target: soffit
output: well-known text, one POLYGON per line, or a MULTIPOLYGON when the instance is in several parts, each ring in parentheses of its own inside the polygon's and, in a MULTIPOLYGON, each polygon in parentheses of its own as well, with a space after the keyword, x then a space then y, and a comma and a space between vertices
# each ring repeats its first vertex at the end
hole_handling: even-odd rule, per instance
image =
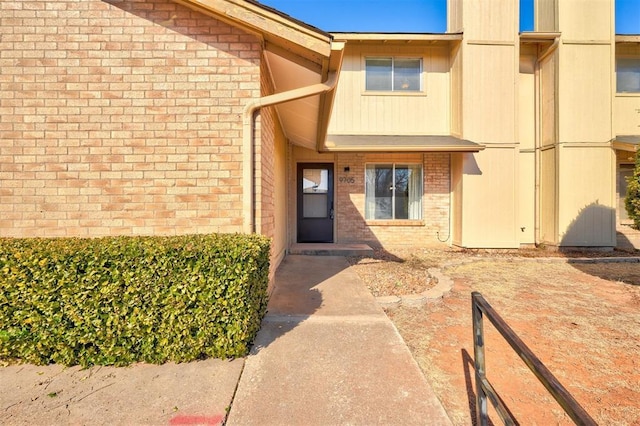
MULTIPOLYGON (((338 72, 341 65, 343 43, 332 42, 332 36, 325 32, 252 0, 173 0, 190 8, 201 12, 258 36, 263 42, 264 54, 276 94, 326 81, 329 72, 338 72)), ((310 149, 317 149, 318 141, 324 136, 328 122, 327 109, 332 105, 333 93, 329 93, 279 104, 275 108, 286 138, 292 142, 310 149)))
POLYGON ((368 44, 376 44, 405 45, 409 44, 414 45, 427 45, 442 44, 446 45, 453 42, 460 42, 462 39, 462 33, 415 34, 413 33, 332 33, 334 39, 345 41, 349 43, 368 44))
POLYGON ((640 43, 640 35, 616 35, 615 38, 615 42, 618 43, 640 43))
POLYGON ((485 146, 470 141, 451 136, 443 135, 328 135, 325 144, 323 151, 333 151, 337 152, 346 151, 352 151, 368 152, 372 151, 383 152, 476 152, 484 150, 485 146))
POLYGON ((640 144, 640 135, 618 135, 612 142, 613 148, 619 150, 633 152, 637 151, 637 149, 640 144))
MULTIPOLYGON (((320 95, 275 105, 286 138, 296 144, 311 149, 315 149, 317 140, 318 120, 320 108, 320 95)), ((298 64, 268 50, 265 54, 271 73, 274 86, 274 93, 280 93, 290 90, 315 84, 321 82, 321 74, 315 72, 302 65, 298 64)))
POLYGON ((519 36, 520 40, 520 44, 539 44, 543 45, 552 43, 560 38, 561 34, 560 32, 521 32, 519 36))

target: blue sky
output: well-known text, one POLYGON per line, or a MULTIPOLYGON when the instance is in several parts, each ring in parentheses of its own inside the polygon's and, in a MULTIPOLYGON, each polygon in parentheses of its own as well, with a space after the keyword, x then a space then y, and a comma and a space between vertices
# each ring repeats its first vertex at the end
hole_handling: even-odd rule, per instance
MULTIPOLYGON (((446 31, 446 0, 258 0, 264 4, 277 9, 307 23, 329 32, 405 32, 442 33, 446 31)), ((616 0, 616 34, 640 34, 640 0, 616 0)), ((533 0, 521 0, 521 30, 528 31, 533 30, 533 0)), ((588 0, 585 0, 585 7, 588 7, 588 0)))

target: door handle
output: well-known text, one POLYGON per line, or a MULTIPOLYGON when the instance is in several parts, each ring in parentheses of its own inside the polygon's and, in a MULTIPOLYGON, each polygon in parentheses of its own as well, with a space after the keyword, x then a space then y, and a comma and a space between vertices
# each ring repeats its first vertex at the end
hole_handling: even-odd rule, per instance
POLYGON ((334 209, 333 202, 331 202, 331 205, 329 215, 331 220, 334 220, 334 209))

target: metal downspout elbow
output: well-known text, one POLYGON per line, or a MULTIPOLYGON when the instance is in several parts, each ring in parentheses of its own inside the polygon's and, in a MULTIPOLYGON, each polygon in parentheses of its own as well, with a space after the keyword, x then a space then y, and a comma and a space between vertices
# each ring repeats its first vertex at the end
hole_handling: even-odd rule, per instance
POLYGON ((309 97, 328 92, 335 89, 338 79, 338 72, 330 72, 326 82, 294 89, 284 92, 266 96, 251 101, 244 107, 243 116, 243 127, 242 132, 243 142, 242 147, 243 163, 242 167, 243 173, 242 185, 243 189, 243 232, 249 234, 255 232, 255 175, 254 168, 255 146, 254 140, 255 118, 255 112, 261 108, 288 102, 309 97))

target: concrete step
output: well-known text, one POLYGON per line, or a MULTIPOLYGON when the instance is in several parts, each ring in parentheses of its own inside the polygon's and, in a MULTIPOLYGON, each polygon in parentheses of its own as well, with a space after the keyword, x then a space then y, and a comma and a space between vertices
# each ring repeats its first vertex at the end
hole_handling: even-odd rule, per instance
POLYGON ((324 256, 373 256, 373 249, 369 246, 365 244, 343 244, 321 243, 296 243, 291 246, 289 250, 290 255, 324 256))

